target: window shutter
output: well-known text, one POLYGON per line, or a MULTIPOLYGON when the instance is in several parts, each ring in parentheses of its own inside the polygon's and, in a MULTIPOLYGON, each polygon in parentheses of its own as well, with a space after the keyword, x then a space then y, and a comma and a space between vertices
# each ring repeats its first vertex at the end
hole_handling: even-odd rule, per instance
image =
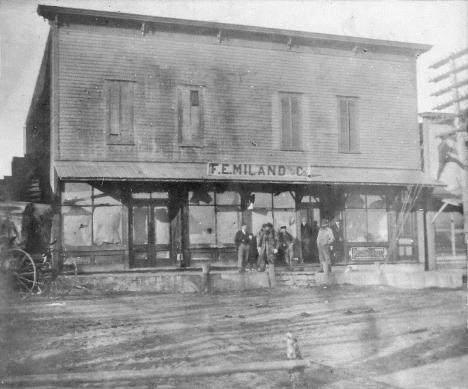
POLYGON ((350 151, 349 130, 349 125, 348 104, 348 100, 339 100, 340 126, 340 151, 350 151))
POLYGON ((291 99, 291 150, 302 150, 302 138, 301 117, 302 113, 301 112, 301 101, 299 97, 293 96, 291 99))
POLYGON ((281 149, 282 145, 281 143, 282 137, 282 124, 281 122, 282 118, 282 114, 281 95, 278 93, 273 93, 271 97, 271 112, 272 134, 271 140, 272 142, 272 149, 281 149))
POLYGON ((179 125, 180 139, 182 143, 190 143, 191 139, 190 128, 190 92, 187 88, 181 87, 178 91, 178 113, 179 125))
POLYGON ((120 86, 120 127, 122 140, 132 140, 133 136, 134 116, 134 84, 131 82, 123 82, 120 86))
POLYGON ((281 98, 282 125, 282 149, 289 150, 291 147, 292 142, 291 141, 291 124, 290 105, 290 101, 289 96, 284 96, 284 94, 281 98))
POLYGON ((190 93, 190 135, 191 141, 199 141, 200 137, 200 112, 199 95, 199 91, 195 90, 191 90, 190 93))
POLYGON ((359 137, 358 130, 357 105, 357 101, 353 99, 348 101, 349 128, 349 151, 353 151, 355 152, 359 150, 359 137))
POLYGON ((115 140, 120 139, 120 88, 119 83, 115 82, 109 82, 108 87, 108 127, 109 137, 115 140))

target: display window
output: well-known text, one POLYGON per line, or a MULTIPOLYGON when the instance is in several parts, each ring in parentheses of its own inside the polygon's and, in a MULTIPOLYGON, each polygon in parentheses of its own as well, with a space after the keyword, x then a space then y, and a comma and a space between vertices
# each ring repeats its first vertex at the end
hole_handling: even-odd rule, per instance
POLYGON ((388 225, 387 204, 385 195, 356 193, 348 193, 345 204, 346 210, 346 240, 349 242, 388 242, 388 225))
POLYGON ((197 244, 213 245, 218 244, 232 244, 235 234, 240 227, 241 220, 240 201, 241 203, 240 195, 236 192, 230 191, 226 191, 222 193, 215 193, 212 191, 204 191, 203 188, 189 192, 189 228, 190 244, 197 244))
POLYGON ((112 188, 106 189, 94 187, 87 183, 65 183, 62 195, 62 220, 63 242, 65 246, 96 246, 112 244, 122 244, 122 205, 120 199, 120 193, 118 189, 112 188))

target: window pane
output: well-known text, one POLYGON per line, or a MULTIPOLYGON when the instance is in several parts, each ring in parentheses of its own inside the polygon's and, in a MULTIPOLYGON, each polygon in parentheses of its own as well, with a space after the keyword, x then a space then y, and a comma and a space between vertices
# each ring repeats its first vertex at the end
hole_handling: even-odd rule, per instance
POLYGON ((464 225, 464 218, 463 214, 456 212, 451 212, 453 213, 449 213, 452 215, 453 221, 455 228, 462 229, 463 229, 464 225))
POLYGON ((105 193, 96 188, 94 188, 93 197, 94 205, 121 205, 120 200, 120 191, 116 189, 112 191, 105 193))
POLYGON ((94 244, 98 245, 107 244, 122 244, 122 207, 118 206, 113 206, 111 207, 98 207, 94 209, 93 222, 94 244))
POLYGON ((64 191, 62 194, 62 204, 71 205, 91 205, 91 200, 92 188, 90 184, 84 183, 65 183, 64 191))
POLYGON ((169 199, 168 192, 163 192, 157 191, 159 192, 152 192, 151 194, 151 198, 154 199, 169 199))
POLYGON ((215 238, 215 217, 214 206, 189 206, 189 222, 190 244, 212 244, 216 243, 215 238))
POLYGON ((296 219, 294 210, 275 210, 274 215, 274 227, 277 232, 282 226, 286 226, 289 233, 294 237, 296 237, 296 219))
POLYGON ((167 206, 154 207, 154 215, 155 221, 154 219, 155 229, 155 244, 170 244, 170 221, 167 206))
POLYGON ((367 207, 370 208, 376 209, 381 208, 386 208, 386 197, 383 195, 367 195, 367 207))
POLYGON ((111 137, 113 136, 118 137, 120 134, 120 87, 118 81, 108 81, 108 101, 109 129, 109 133, 111 137))
POLYGON ((140 207, 133 207, 133 243, 136 245, 144 245, 148 244, 148 209, 145 205, 140 207))
POLYGON ((252 212, 252 232, 256 235, 258 234, 261 229, 263 224, 268 223, 272 223, 273 225, 273 215, 271 210, 261 209, 254 209, 252 212))
POLYGON ((189 193, 189 200, 190 204, 199 205, 208 204, 212 204, 214 200, 214 192, 209 192, 203 189, 197 189, 199 190, 191 191, 189 193))
POLYGON ((240 197, 239 193, 226 191, 227 192, 220 193, 216 193, 216 204, 219 205, 240 205, 240 197))
POLYGON ((266 193, 258 192, 256 193, 255 194, 255 200, 254 207, 257 208, 257 207, 262 208, 272 208, 272 194, 270 193, 266 193))
POLYGON ((292 138, 292 150, 302 150, 302 133, 301 118, 300 101, 300 97, 291 97, 291 116, 292 138))
POLYGON ((198 107, 199 105, 199 92, 195 90, 191 90, 190 93, 190 102, 192 107, 198 107))
POLYGON ((237 207, 217 207, 217 211, 216 215, 217 221, 217 242, 224 244, 230 244, 234 243, 234 237, 236 233, 240 228, 241 218, 241 213, 239 212, 237 207))
POLYGON ((275 208, 295 208, 295 202, 293 197, 290 192, 283 192, 278 195, 273 196, 273 203, 275 208))
POLYGON ((349 193, 346 199, 346 208, 365 208, 365 197, 364 195, 360 195, 356 193, 349 193))
POLYGON ((359 139, 357 111, 357 99, 350 99, 348 102, 349 126, 349 150, 355 152, 359 150, 359 139))
POLYGON ((414 213, 401 213, 401 212, 397 214, 397 226, 399 226, 400 227, 398 233, 400 238, 401 237, 412 237, 415 233, 413 225, 414 224, 413 220, 415 216, 414 213))
POLYGON ((369 242, 388 242, 388 227, 387 214, 386 210, 382 209, 368 209, 368 235, 367 237, 369 242))
POLYGON ((339 100, 339 104, 340 136, 340 151, 349 151, 350 146, 349 133, 349 124, 348 103, 346 100, 339 100))
POLYGON ((65 246, 91 246, 91 207, 62 207, 63 231, 63 238, 65 246))
POLYGON ((137 199, 149 199, 150 197, 150 193, 144 192, 138 192, 136 193, 132 193, 132 198, 137 199))
POLYGON ((347 209, 346 212, 346 236, 348 242, 366 242, 367 229, 366 222, 366 211, 357 209, 347 209))
POLYGON ((119 82, 120 86, 120 130, 123 137, 128 137, 133 134, 134 112, 134 82, 119 82))

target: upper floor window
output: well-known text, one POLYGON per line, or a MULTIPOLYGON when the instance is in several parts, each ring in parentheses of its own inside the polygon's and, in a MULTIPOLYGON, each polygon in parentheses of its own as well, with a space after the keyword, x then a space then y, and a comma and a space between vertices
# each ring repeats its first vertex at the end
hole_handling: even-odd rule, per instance
POLYGON ((358 98, 354 97, 338 97, 339 111, 339 152, 359 152, 359 140, 358 117, 358 98))
POLYGON ((107 108, 106 106, 107 116, 107 144, 134 144, 134 82, 130 81, 111 80, 107 80, 106 83, 107 108))
POLYGON ((303 149, 302 142, 302 112, 301 105, 302 95, 294 93, 280 93, 281 117, 281 150, 300 151, 303 149))
POLYGON ((202 88, 197 86, 179 86, 177 91, 178 105, 178 116, 179 138, 179 142, 181 146, 192 146, 203 147, 203 132, 204 128, 203 117, 203 109, 202 88))

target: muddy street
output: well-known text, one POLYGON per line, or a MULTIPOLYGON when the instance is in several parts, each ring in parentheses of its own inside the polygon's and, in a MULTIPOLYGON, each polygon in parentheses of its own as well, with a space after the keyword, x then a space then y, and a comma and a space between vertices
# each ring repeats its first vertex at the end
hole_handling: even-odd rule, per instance
MULTIPOLYGON (((306 370, 306 388, 464 388, 467 381, 468 343, 465 327, 465 292, 461 290, 402 290, 385 287, 334 286, 309 289, 266 289, 220 294, 163 295, 148 294, 80 295, 61 300, 30 299, 19 301, 4 301, 1 313, 2 377, 48 374, 87 373, 155 369, 175 372, 200 366, 286 360, 286 332, 293 332, 297 337, 303 358, 312 361, 312 367, 306 370)), ((72 383, 70 387, 149 388, 291 388, 287 371, 241 373, 224 376, 135 380, 130 376, 128 382, 72 383)), ((39 387, 33 382, 23 382, 21 387, 39 387)))

